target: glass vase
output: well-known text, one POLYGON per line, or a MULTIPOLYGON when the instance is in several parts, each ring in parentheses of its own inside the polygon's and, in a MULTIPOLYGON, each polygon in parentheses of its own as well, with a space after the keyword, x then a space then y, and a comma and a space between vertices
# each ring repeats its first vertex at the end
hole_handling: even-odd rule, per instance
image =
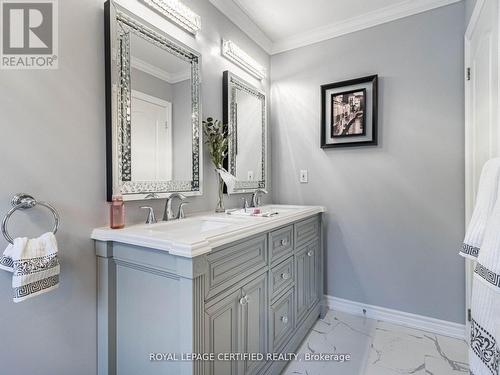
POLYGON ((215 211, 216 212, 218 213, 225 212, 223 197, 224 193, 224 182, 222 178, 218 172, 216 170, 218 182, 217 191, 217 203, 215 211))

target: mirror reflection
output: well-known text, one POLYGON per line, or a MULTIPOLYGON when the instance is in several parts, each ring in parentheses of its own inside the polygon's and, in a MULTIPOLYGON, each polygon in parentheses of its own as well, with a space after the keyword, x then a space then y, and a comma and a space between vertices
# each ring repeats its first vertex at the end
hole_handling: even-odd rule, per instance
POLYGON ((132 34, 130 40, 131 67, 130 71, 131 85, 131 181, 192 180, 191 156, 191 67, 189 63, 177 57, 136 35, 132 34))
POLYGON ((236 133, 234 149, 236 178, 242 181, 260 181, 263 177, 262 172, 263 160, 260 158, 263 152, 262 137, 262 104, 260 98, 252 94, 240 89, 235 89, 235 107, 236 127, 235 129, 236 133))
POLYGON ((265 95, 256 88, 246 82, 227 70, 224 74, 224 122, 228 127, 229 144, 228 155, 226 162, 226 168, 236 179, 235 192, 247 192, 266 187, 266 108, 265 95))

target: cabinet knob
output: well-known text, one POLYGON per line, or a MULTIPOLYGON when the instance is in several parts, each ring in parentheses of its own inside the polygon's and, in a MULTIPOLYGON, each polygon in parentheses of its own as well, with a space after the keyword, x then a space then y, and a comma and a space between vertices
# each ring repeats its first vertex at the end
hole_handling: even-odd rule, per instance
POLYGON ((285 280, 289 279, 290 275, 289 273, 285 272, 286 273, 282 273, 281 276, 282 279, 285 280))
POLYGON ((281 246, 287 246, 289 243, 287 239, 282 239, 280 242, 281 246))
POLYGON ((247 304, 250 300, 250 297, 247 295, 241 298, 240 299, 239 303, 242 305, 243 305, 247 304))
POLYGON ((311 250, 307 252, 307 256, 311 257, 312 256, 314 255, 314 252, 311 250))
POLYGON ((287 324, 288 322, 288 318, 286 315, 281 317, 281 322, 282 320, 283 324, 287 324))

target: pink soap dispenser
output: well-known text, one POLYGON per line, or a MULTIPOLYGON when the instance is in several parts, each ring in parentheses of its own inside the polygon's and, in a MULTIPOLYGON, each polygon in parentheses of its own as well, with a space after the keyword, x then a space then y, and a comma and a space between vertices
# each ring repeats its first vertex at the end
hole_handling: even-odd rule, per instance
POLYGON ((125 224, 125 210, 123 198, 121 195, 113 195, 110 207, 110 227, 113 229, 120 229, 124 228, 125 224))

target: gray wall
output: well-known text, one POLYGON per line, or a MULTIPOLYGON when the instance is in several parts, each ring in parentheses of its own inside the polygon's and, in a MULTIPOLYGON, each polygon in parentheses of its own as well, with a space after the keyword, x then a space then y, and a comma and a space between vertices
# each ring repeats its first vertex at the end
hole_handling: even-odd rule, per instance
POLYGON ((131 74, 132 90, 136 90, 145 94, 153 96, 166 101, 172 102, 173 88, 171 84, 163 80, 157 78, 141 70, 135 68, 131 68, 131 74))
POLYGON ((467 26, 472 14, 477 1, 478 0, 466 0, 464 1, 465 5, 465 12, 466 28, 467 26))
POLYGON ((464 4, 456 4, 299 49, 271 56, 272 97, 273 199, 278 203, 321 204, 327 206, 328 238, 326 279, 327 293, 333 296, 456 322, 464 322, 464 261, 457 254, 464 232, 464 115, 463 58, 464 4), (320 85, 378 73, 380 80, 379 129, 380 145, 376 147, 324 150, 319 147, 320 111, 320 85), (309 169, 309 184, 299 184, 299 169, 309 169))
MULTIPOLYGON (((12 71, 0 70, 0 153, 2 160, 0 184, 0 212, 8 211, 10 198, 15 192, 24 191, 55 204, 61 215, 61 227, 57 237, 60 245, 62 267, 61 284, 58 290, 19 304, 12 303, 11 275, 0 270, 0 320, 2 324, 0 343, 0 373, 12 375, 34 374, 39 375, 91 375, 96 373, 96 260, 90 234, 93 227, 106 225, 108 214, 105 198, 105 123, 104 88, 103 0, 59 0, 59 28, 60 54, 59 69, 54 71, 12 71)), ((220 38, 224 36, 238 43, 263 65, 269 67, 269 57, 205 0, 184 1, 203 17, 203 31, 196 40, 164 21, 165 29, 203 53, 203 116, 222 118, 222 72, 227 69, 252 80, 219 55, 220 38)), ((14 216, 12 228, 13 235, 37 235, 51 226, 50 219, 44 211, 29 212, 14 216)), ((212 209, 215 205, 216 188, 214 175, 205 156, 205 198, 190 199, 192 206, 189 210, 212 209)), ((128 205, 127 220, 131 222, 145 219, 144 213, 137 208, 142 202, 128 205)), ((131 5, 143 7, 139 2, 130 0, 131 5)), ((0 248, 7 244, 1 237, 0 248)), ((142 10, 142 14, 150 14, 149 10, 142 10)), ((162 201, 154 205, 159 210, 162 201)))

